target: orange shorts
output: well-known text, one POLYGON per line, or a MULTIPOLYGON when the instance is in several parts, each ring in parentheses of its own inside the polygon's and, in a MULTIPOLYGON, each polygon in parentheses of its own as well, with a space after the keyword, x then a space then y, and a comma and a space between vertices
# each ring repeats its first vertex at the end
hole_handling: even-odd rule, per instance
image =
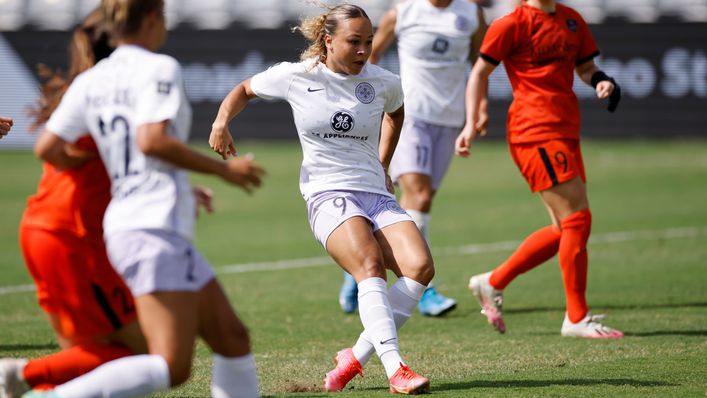
POLYGON ((128 288, 109 262, 103 242, 77 237, 70 233, 44 230, 21 225, 20 230, 20 242, 26 264, 36 284, 39 304, 46 312, 57 315, 59 319, 59 331, 63 336, 73 339, 80 339, 106 335, 135 320, 136 314, 133 298, 128 288))
POLYGON ((532 192, 537 192, 546 190, 561 183, 566 182, 578 176, 586 183, 586 178, 579 141, 558 139, 552 140, 509 145, 510 152, 517 166, 528 183, 532 192))

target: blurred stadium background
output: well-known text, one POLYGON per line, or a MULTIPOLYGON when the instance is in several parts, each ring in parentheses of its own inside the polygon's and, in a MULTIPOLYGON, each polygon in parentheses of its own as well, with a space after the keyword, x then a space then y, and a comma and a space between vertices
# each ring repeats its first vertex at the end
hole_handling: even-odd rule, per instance
MULTIPOLYGON (((617 78, 624 90, 624 100, 617 114, 608 114, 601 103, 592 100, 592 90, 581 83, 575 86, 581 100, 584 136, 613 138, 636 137, 707 137, 707 0, 565 0, 564 3, 578 9, 589 22, 602 51, 599 63, 608 74, 617 78)), ((321 9, 306 0, 166 0, 170 36, 163 51, 175 57, 183 64, 187 93, 194 107, 193 140, 205 140, 221 99, 237 83, 279 61, 296 59, 306 43, 290 29, 301 16, 319 13, 321 9)), ((54 68, 65 68, 66 48, 72 27, 98 4, 100 0, 0 0, 0 114, 15 117, 16 125, 12 135, 0 141, 0 149, 29 147, 35 138, 28 133, 27 108, 37 101, 39 81, 35 70, 39 62, 54 68)), ((236 123, 233 130, 238 138, 295 139, 289 108, 286 103, 267 103, 259 101, 249 108, 236 123)), ((490 90, 492 122, 490 136, 500 138, 504 136, 505 111, 511 98, 510 84, 500 67, 493 75, 490 90)), ((375 24, 393 0, 352 0, 367 10, 375 24)), ((512 0, 483 0, 489 21, 510 11, 512 0)), ((393 49, 382 61, 383 66, 398 72, 397 57, 393 49)), ((326 4, 335 4, 340 1, 322 1, 326 4)))

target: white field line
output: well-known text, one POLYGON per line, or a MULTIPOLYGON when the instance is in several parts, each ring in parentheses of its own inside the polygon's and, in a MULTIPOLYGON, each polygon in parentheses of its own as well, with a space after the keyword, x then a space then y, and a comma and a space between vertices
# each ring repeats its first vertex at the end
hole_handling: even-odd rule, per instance
MULTIPOLYGON (((657 230, 641 230, 612 232, 592 235, 589 244, 615 243, 631 241, 668 239, 707 236, 707 227, 685 227, 657 230)), ((266 262, 256 262, 226 265, 215 269, 217 274, 233 274, 266 271, 272 271, 326 266, 334 263, 329 256, 314 257, 266 262)), ((435 256, 460 255, 469 255, 507 251, 515 249, 522 241, 502 241, 497 242, 438 248, 433 250, 435 256)), ((35 291, 35 286, 31 284, 12 286, 0 287, 0 295, 35 291)))

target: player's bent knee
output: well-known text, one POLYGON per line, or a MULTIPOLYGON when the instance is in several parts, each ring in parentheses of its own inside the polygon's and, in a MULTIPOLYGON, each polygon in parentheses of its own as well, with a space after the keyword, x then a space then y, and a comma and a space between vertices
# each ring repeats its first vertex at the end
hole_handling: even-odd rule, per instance
POLYGON ((421 261, 411 262, 406 265, 403 270, 403 275, 412 279, 424 285, 426 285, 430 283, 434 277, 435 273, 435 269, 432 257, 427 256, 416 257, 421 261))
POLYGON ((412 193, 408 196, 407 201, 412 202, 413 208, 421 211, 428 212, 431 206, 433 196, 431 191, 427 190, 420 190, 412 193))
POLYGON ((361 263, 361 268, 363 279, 371 278, 374 277, 385 278, 386 270, 381 260, 377 258, 367 258, 361 263))

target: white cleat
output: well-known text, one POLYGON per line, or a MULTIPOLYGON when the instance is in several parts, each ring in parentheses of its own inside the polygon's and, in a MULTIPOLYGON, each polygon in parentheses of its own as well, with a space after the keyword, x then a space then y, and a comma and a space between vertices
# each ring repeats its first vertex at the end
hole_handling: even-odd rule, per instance
POLYGON ((24 393, 29 391, 30 388, 25 381, 23 375, 24 368, 27 363, 27 359, 21 359, 5 358, 0 360, 0 398, 20 398, 24 393))
POLYGON ((482 309, 481 314, 486 316, 488 323, 492 325, 499 333, 504 333, 506 329, 503 317, 503 295, 502 290, 498 290, 491 286, 489 282, 491 272, 477 275, 470 278, 469 284, 469 288, 477 299, 482 309))
POLYGON ((624 337, 623 332, 609 327, 602 324, 600 321, 605 318, 605 315, 592 315, 588 313, 585 317, 577 323, 572 323, 566 313, 561 330, 561 335, 567 337, 576 337, 602 339, 616 339, 624 337))

